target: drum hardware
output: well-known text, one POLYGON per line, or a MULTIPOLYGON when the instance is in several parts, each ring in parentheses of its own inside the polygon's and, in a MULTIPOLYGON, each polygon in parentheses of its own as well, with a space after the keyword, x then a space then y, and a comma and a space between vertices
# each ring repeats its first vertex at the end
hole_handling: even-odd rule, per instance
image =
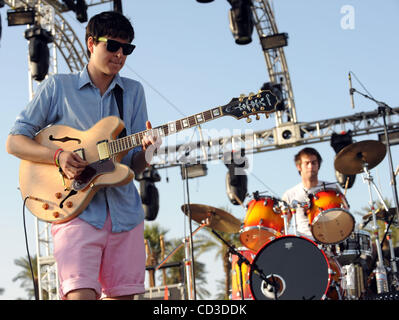
POLYGON ((281 210, 278 205, 278 199, 270 197, 260 196, 256 192, 254 198, 249 202, 247 207, 248 207, 243 224, 240 230, 240 242, 246 247, 256 252, 267 242, 273 237, 280 236, 284 228, 284 220, 281 216, 281 210))
POLYGON ((330 265, 324 252, 318 248, 317 244, 307 238, 290 235, 284 235, 269 242, 258 251, 251 265, 250 280, 251 291, 255 300, 270 300, 274 299, 285 300, 301 300, 326 299, 327 291, 330 285, 333 272, 330 271, 330 265), (259 269, 263 271, 259 274, 259 269))
POLYGON ((258 275, 264 282, 267 286, 268 290, 272 290, 275 300, 279 299, 278 298, 276 290, 273 289, 277 287, 276 281, 270 281, 259 267, 253 261, 252 263, 240 252, 233 246, 229 243, 214 230, 211 228, 211 232, 225 244, 229 249, 229 253, 238 257, 237 265, 238 265, 240 271, 239 274, 240 283, 241 299, 244 300, 244 284, 242 274, 242 264, 244 263, 250 267, 252 272, 258 275))
POLYGON ((376 277, 377 289, 378 293, 382 293, 388 291, 388 284, 386 275, 386 271, 384 266, 381 246, 378 237, 378 227, 376 219, 376 211, 374 208, 374 203, 372 193, 372 187, 373 187, 385 209, 388 210, 380 192, 374 183, 373 178, 370 173, 370 170, 375 167, 384 159, 387 147, 381 142, 372 140, 365 140, 347 146, 338 153, 334 162, 335 169, 344 174, 354 174, 363 173, 363 182, 368 184, 369 202, 372 214, 373 228, 375 239, 378 258, 375 271, 376 277))
POLYGON ((309 200, 310 204, 305 212, 308 216, 310 228, 313 236, 319 243, 328 244, 333 244, 342 242, 351 234, 354 229, 355 223, 355 219, 349 211, 349 205, 344 195, 340 191, 335 188, 329 188, 324 185, 312 189, 312 193, 308 193, 309 200))

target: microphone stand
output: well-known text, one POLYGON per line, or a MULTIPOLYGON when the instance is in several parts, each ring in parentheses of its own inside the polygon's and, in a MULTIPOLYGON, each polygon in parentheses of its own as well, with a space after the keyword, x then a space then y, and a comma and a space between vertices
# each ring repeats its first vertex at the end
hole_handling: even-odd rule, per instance
MULTIPOLYGON (((382 115, 383 121, 384 130, 385 142, 387 148, 389 168, 394 201, 395 205, 396 215, 394 213, 386 227, 384 235, 380 243, 380 248, 381 248, 389 232, 391 224, 392 224, 396 216, 399 222, 399 211, 397 187, 396 180, 396 176, 394 170, 392 159, 391 147, 386 120, 387 110, 389 114, 393 113, 393 109, 386 104, 385 102, 379 101, 351 87, 351 93, 356 92, 368 99, 376 103, 378 107, 378 114, 382 115)), ((396 262, 396 258, 392 249, 390 254, 394 254, 393 255, 390 260, 395 264, 393 269, 397 270, 396 262)), ((384 206, 386 206, 383 200, 381 199, 384 206)), ((375 264, 375 260, 373 264, 375 264)))
POLYGON ((353 88, 352 87, 353 92, 356 92, 368 99, 375 102, 378 106, 378 115, 382 115, 384 128, 384 134, 387 148, 388 158, 390 173, 393 196, 395 204, 396 210, 396 216, 399 222, 399 211, 397 187, 396 180, 396 176, 394 170, 392 159, 391 148, 386 119, 387 109, 390 114, 393 113, 393 109, 383 102, 377 100, 365 94, 360 92, 353 88))
POLYGON ((211 229, 212 233, 219 238, 227 247, 228 245, 229 251, 230 253, 238 256, 238 265, 240 268, 240 281, 241 293, 241 297, 242 301, 244 299, 243 288, 242 271, 241 267, 242 263, 244 263, 251 267, 260 278, 275 289, 273 289, 274 292, 275 300, 277 300, 277 292, 275 283, 272 282, 266 277, 261 269, 259 269, 257 265, 253 263, 251 264, 249 260, 239 252, 237 251, 235 247, 231 245, 224 239, 213 229, 211 229))

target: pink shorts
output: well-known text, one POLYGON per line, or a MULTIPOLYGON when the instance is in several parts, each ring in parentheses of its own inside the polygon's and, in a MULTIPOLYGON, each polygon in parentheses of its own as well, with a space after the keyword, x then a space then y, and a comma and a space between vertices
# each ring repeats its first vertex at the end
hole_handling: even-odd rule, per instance
POLYGON ((78 218, 62 224, 53 224, 52 233, 54 245, 54 255, 57 265, 61 298, 65 299, 66 294, 73 290, 87 288, 94 289, 98 297, 112 297, 136 294, 144 292, 145 266, 144 227, 144 222, 128 232, 111 233, 111 220, 108 214, 104 227, 100 230, 78 218))

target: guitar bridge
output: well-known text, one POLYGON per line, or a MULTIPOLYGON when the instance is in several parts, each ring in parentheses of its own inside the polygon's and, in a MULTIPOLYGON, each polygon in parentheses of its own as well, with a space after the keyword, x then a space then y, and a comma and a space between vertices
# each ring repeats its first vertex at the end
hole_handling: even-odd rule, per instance
POLYGON ((97 144, 97 148, 100 161, 101 160, 109 159, 110 155, 108 147, 108 140, 102 140, 104 141, 99 141, 97 144))

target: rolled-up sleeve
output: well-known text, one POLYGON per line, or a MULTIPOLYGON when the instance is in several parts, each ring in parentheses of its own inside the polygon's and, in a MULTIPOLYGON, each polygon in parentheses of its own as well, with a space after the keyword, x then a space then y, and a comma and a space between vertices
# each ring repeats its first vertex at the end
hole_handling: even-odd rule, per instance
POLYGON ((35 134, 39 131, 55 120, 55 110, 50 111, 51 101, 54 94, 54 80, 50 77, 43 81, 39 86, 36 93, 33 98, 22 112, 18 115, 14 124, 10 130, 9 134, 14 135, 24 135, 34 139, 35 134))

